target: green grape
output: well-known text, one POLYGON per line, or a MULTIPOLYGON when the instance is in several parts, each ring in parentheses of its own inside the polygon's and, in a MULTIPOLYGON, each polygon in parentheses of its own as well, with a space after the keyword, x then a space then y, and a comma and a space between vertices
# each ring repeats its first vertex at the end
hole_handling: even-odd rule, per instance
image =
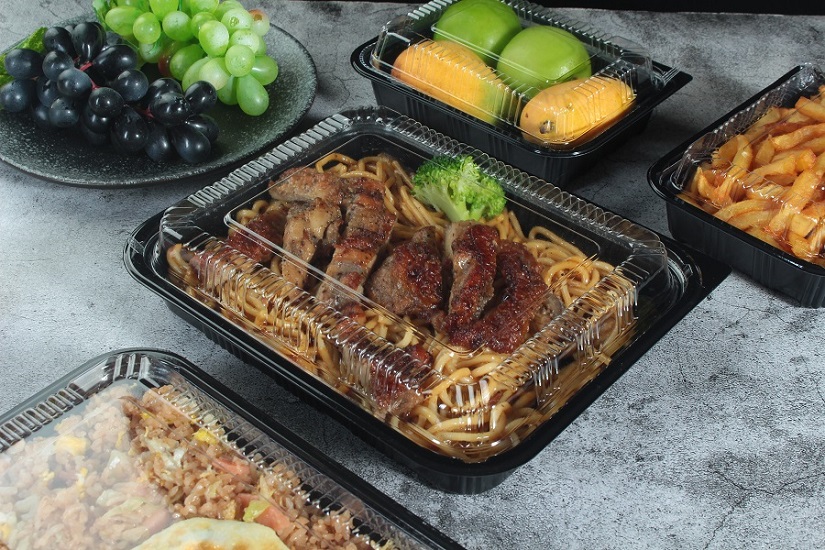
POLYGON ((229 46, 245 46, 251 50, 257 55, 262 55, 266 53, 266 44, 261 37, 256 34, 250 29, 242 29, 229 35, 229 46))
POLYGON ((250 73, 258 82, 265 86, 273 82, 278 77, 279 69, 277 62, 272 58, 268 56, 257 56, 250 73))
POLYGON ((146 12, 138 16, 133 25, 132 29, 132 33, 139 43, 152 44, 158 41, 161 35, 161 25, 156 16, 151 12, 146 12))
POLYGON ((247 75, 238 78, 236 91, 238 104, 243 112, 251 116, 258 116, 265 112, 269 104, 269 96, 263 85, 251 75, 247 75))
POLYGON ((190 12, 193 16, 197 13, 211 13, 215 11, 219 4, 218 0, 190 0, 190 12))
POLYGON ((196 62, 204 58, 205 53, 199 44, 190 44, 180 49, 172 55, 169 64, 169 72, 177 80, 182 81, 188 69, 196 62))
POLYGON ((169 39, 162 35, 155 43, 140 43, 138 47, 138 52, 142 60, 147 63, 157 63, 170 44, 169 39))
POLYGON ((232 9, 245 9, 241 2, 237 0, 226 0, 219 3, 217 7, 213 12, 217 20, 222 20, 224 14, 232 9))
POLYGON ((133 29, 133 25, 142 12, 139 8, 132 6, 118 6, 108 11, 104 18, 106 25, 114 32, 124 37, 132 35, 133 29))
POLYGON ((237 105, 238 103, 236 89, 237 91, 237 83, 238 79, 231 75, 224 87, 217 91, 217 95, 220 102, 226 105, 237 105))
POLYGON ((142 12, 148 11, 149 8, 147 0, 118 0, 117 6, 129 6, 138 8, 142 12))
POLYGON ((162 26, 165 33, 173 40, 177 41, 186 42, 194 37, 189 26, 190 18, 186 13, 179 11, 172 11, 163 17, 162 26))
POLYGON ((228 48, 225 55, 225 65, 228 72, 234 76, 240 77, 249 74, 253 66, 255 59, 255 54, 249 47, 242 45, 233 45, 228 48))
POLYGON ((226 68, 224 58, 222 57, 213 57, 206 62, 200 69, 198 76, 199 76, 198 80, 203 80, 212 84, 215 88, 217 90, 221 89, 227 82, 230 75, 226 68))
POLYGON ((153 13, 161 20, 169 13, 177 10, 179 4, 178 0, 149 0, 149 5, 153 13))
POLYGON ((208 55, 216 57, 223 55, 228 47, 229 37, 229 30, 219 21, 207 21, 201 27, 198 34, 198 39, 201 46, 208 55))
POLYGON ((200 79, 199 76, 200 69, 212 58, 208 57, 203 57, 203 58, 193 63, 186 71, 181 81, 181 85, 184 90, 188 89, 192 84, 200 79))
POLYGON ((221 21, 227 28, 229 30, 230 34, 241 29, 252 29, 253 19, 252 15, 245 8, 236 8, 228 11, 222 16, 221 21))
POLYGON ((254 9, 249 11, 253 18, 252 30, 258 35, 263 36, 268 33, 270 26, 270 19, 266 13, 259 9, 254 9))
POLYGON ((189 26, 193 36, 197 37, 201 27, 206 21, 214 21, 215 19, 214 15, 209 12, 198 12, 191 16, 189 26))
POLYGON ((266 53, 266 45, 262 38, 256 34, 250 29, 242 29, 235 32, 230 35, 229 46, 242 45, 249 48, 257 55, 262 55, 266 53))

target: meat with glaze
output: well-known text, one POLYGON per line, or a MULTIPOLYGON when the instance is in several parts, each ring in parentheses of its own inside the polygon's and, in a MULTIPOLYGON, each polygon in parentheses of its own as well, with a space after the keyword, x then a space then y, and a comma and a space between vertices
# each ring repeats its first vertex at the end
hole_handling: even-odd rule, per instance
POLYGON ((280 201, 295 202, 307 202, 319 198, 331 204, 341 204, 347 191, 345 183, 341 178, 334 174, 326 172, 321 172, 309 167, 288 169, 276 180, 270 181, 269 190, 270 197, 280 201))
MULTIPOLYGON (((380 252, 388 244, 397 216, 385 208, 383 200, 383 185, 379 182, 365 178, 353 178, 344 181, 352 194, 344 199, 345 217, 345 224, 341 237, 336 244, 332 258, 326 270, 327 275, 359 293, 363 292, 363 287, 380 252)), ((339 310, 353 300, 335 289, 333 284, 325 279, 318 288, 316 295, 320 300, 328 303, 339 310)))
POLYGON ((494 351, 502 353, 510 353, 525 341, 529 333, 531 321, 542 304, 543 295, 549 291, 543 279, 540 267, 535 258, 525 246, 517 242, 505 240, 501 242, 496 258, 496 273, 503 283, 497 302, 479 319, 469 324, 453 325, 449 335, 452 343, 471 349, 484 345, 494 351))
POLYGON ((400 316, 410 316, 428 320, 439 310, 443 301, 444 292, 442 271, 441 240, 435 226, 428 226, 420 229, 414 233, 411 239, 397 246, 372 275, 366 288, 366 295, 392 312, 400 316))
POLYGON ((273 255, 272 245, 268 244, 281 245, 283 236, 284 222, 288 207, 280 204, 277 208, 270 208, 259 214, 249 222, 244 230, 236 230, 230 234, 226 242, 230 246, 256 262, 261 263, 269 262, 273 255))
POLYGON ((281 266, 282 277, 304 289, 307 285, 308 274, 306 264, 311 264, 317 256, 323 256, 327 250, 331 250, 338 237, 342 220, 340 208, 319 198, 310 202, 297 204, 291 207, 287 215, 283 238, 283 246, 286 251, 296 256, 302 263, 284 260, 281 266))
POLYGON ((446 229, 444 251, 451 261, 452 271, 452 280, 446 317, 436 323, 444 325, 440 329, 450 334, 458 327, 464 326, 479 318, 487 304, 494 295, 493 283, 496 271, 496 257, 499 246, 499 236, 495 228, 475 222, 458 222, 449 225, 446 229))

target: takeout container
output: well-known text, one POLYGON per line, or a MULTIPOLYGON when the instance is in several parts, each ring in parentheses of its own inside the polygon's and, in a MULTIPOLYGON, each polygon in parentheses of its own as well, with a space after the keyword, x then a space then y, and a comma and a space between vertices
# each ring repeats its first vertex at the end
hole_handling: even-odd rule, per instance
MULTIPOLYGON (((655 108, 692 79, 689 74, 653 60, 644 48, 619 37, 608 37, 602 32, 564 17, 540 5, 519 0, 505 0, 517 13, 524 27, 546 25, 570 32, 584 44, 589 55, 593 76, 564 96, 567 106, 552 101, 553 125, 561 134, 577 127, 584 111, 591 121, 609 119, 611 103, 604 100, 614 88, 602 85, 605 78, 618 80, 632 90, 632 103, 621 116, 606 124, 599 124, 585 134, 574 137, 561 136, 552 143, 526 139, 519 126, 520 115, 535 88, 508 86, 508 79, 496 80, 497 71, 480 69, 473 63, 454 60, 450 53, 435 53, 446 60, 450 76, 445 76, 436 87, 441 100, 419 90, 429 76, 418 80, 419 85, 410 85, 410 75, 415 69, 392 74, 394 63, 405 49, 418 47, 433 36, 433 26, 452 1, 435 0, 386 23, 377 36, 357 48, 351 55, 351 64, 359 74, 370 80, 378 104, 387 106, 510 164, 562 187, 606 154, 644 130, 655 108), (496 89, 496 97, 484 107, 466 102, 467 84, 455 85, 456 81, 466 82, 474 77, 484 82, 486 87, 496 89), (445 87, 454 85, 462 91, 447 91, 445 87)), ((574 70, 561 81, 574 77, 574 70)), ((499 57, 492 54, 493 64, 499 57)))
MULTIPOLYGON (((814 241, 825 229, 825 222, 816 205, 822 206, 822 200, 800 195, 790 181, 781 181, 777 169, 760 176, 765 170, 752 166, 746 171, 734 163, 717 160, 716 182, 702 182, 703 192, 698 191, 699 178, 703 176, 702 167, 708 167, 720 155, 719 150, 725 143, 738 147, 738 136, 742 136, 742 144, 757 144, 767 136, 765 130, 749 131, 757 121, 777 107, 792 108, 800 97, 820 98, 819 87, 825 84, 825 73, 813 64, 801 64, 785 74, 763 90, 699 132, 664 156, 649 169, 648 180, 655 192, 665 200, 669 229, 674 238, 726 263, 761 284, 789 296, 805 307, 822 307, 825 303, 825 256, 814 241), (754 217, 754 224, 741 216, 727 216, 740 208, 742 214, 754 217), (793 245, 803 249, 803 254, 795 254, 793 245), (770 245, 763 237, 777 241, 770 245), (770 224, 783 221, 780 228, 770 224), (757 203, 754 198, 767 200, 757 203)), ((779 116, 776 126, 794 124, 795 108, 779 116)))
MULTIPOLYGON (((341 547, 331 532, 321 532, 324 520, 340 519, 340 525, 351 530, 350 540, 361 548, 458 549, 462 547, 294 435, 290 430, 264 415, 189 361, 169 352, 151 349, 123 349, 103 354, 89 361, 0 417, 0 485, 5 496, 0 506, 0 541, 13 548, 26 546, 20 537, 34 536, 38 542, 54 540, 68 546, 79 545, 78 530, 96 538, 93 543, 113 549, 133 547, 151 534, 147 526, 179 521, 164 502, 164 494, 145 475, 141 476, 130 448, 130 422, 121 406, 126 402, 138 402, 150 390, 162 391, 160 401, 178 416, 175 426, 166 429, 171 442, 166 450, 160 438, 152 438, 172 480, 185 455, 204 453, 192 441, 211 441, 227 450, 228 455, 212 455, 212 467, 237 481, 241 464, 276 477, 269 502, 283 510, 290 505, 314 517, 302 524, 295 521, 288 542, 291 548, 306 547, 299 542, 317 535, 313 548, 341 547), (234 468, 221 470, 229 455, 235 459, 234 468), (194 426, 190 435, 180 428, 189 422, 194 426), (38 519, 47 525, 36 525, 32 514, 38 509, 38 519), (330 547, 318 539, 331 541, 330 547)), ((141 418, 162 417, 157 408, 145 409, 137 408, 141 418)), ((248 486, 248 492, 258 498, 265 496, 258 487, 248 486)), ((186 502, 197 507, 196 497, 186 502)))
MULTIPOLYGON (((535 455, 729 273, 727 267, 688 253, 649 230, 616 216, 382 106, 353 110, 334 115, 214 184, 204 188, 148 220, 133 232, 124 252, 127 268, 134 278, 165 299, 171 309, 227 349, 272 375, 439 489, 472 494, 492 488, 535 455), (221 242, 230 231, 241 232, 273 252, 275 260, 306 266, 269 239, 255 235, 237 220, 267 200, 269 182, 290 168, 312 166, 332 154, 357 158, 387 153, 410 171, 436 155, 470 155, 484 172, 500 180, 510 208, 525 232, 541 225, 581 251, 569 256, 576 270, 587 271, 599 264, 602 271, 592 278, 589 290, 571 291, 575 298, 512 353, 499 355, 487 370, 471 377, 449 378, 447 369, 471 363, 486 353, 484 349, 465 350, 394 315, 361 294, 341 289, 342 295, 390 326, 388 331, 357 322, 280 277, 275 269, 257 264, 221 242), (440 362, 436 368, 417 358, 407 347, 415 339, 440 362), (433 429, 432 419, 450 421, 451 430, 433 429), (197 265, 198 275, 187 271, 185 265, 197 265)), ((574 275, 570 272, 551 284, 553 293, 573 288, 574 275)), ((338 287, 321 269, 308 268, 313 277, 338 287)))

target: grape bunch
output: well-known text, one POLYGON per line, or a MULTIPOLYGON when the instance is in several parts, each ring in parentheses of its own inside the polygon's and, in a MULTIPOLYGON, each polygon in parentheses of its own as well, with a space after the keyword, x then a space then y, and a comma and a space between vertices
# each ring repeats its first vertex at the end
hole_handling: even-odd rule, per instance
POLYGON ((146 74, 138 68, 139 58, 133 47, 120 41, 117 35, 107 34, 99 22, 83 22, 73 26, 48 28, 43 37, 44 53, 26 47, 9 50, 4 62, 5 70, 15 79, 0 88, 0 107, 10 112, 29 112, 36 125, 45 129, 63 129, 76 128, 94 147, 111 143, 119 152, 136 154, 142 151, 153 160, 164 163, 179 157, 188 163, 198 163, 208 159, 219 132, 217 122, 205 113, 217 103, 217 91, 209 82, 194 81, 184 90, 176 79, 165 77, 159 78, 150 83, 146 74))
POLYGON ((95 10, 99 19, 104 25, 136 46, 142 61, 149 63, 156 63, 161 74, 179 80, 185 90, 193 82, 200 80, 209 82, 217 90, 219 101, 228 105, 238 105, 243 112, 251 116, 261 115, 269 107, 269 96, 265 87, 277 78, 279 70, 277 62, 267 54, 264 38, 270 28, 270 18, 260 9, 247 10, 238 0, 190 0, 182 2, 178 0, 95 0, 95 10))

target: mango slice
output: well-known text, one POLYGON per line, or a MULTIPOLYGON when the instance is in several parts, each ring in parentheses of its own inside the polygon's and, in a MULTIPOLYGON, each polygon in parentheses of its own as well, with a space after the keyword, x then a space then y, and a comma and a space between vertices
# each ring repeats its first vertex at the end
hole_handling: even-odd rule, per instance
POLYGON ((540 144, 569 144, 594 129, 602 127, 617 119, 631 107, 635 99, 634 90, 620 79, 597 75, 587 79, 575 79, 548 87, 540 92, 527 103, 521 112, 519 126, 526 140, 540 144))
POLYGON ((514 93, 478 55, 469 48, 456 42, 425 40, 411 45, 404 49, 394 62, 391 74, 398 80, 432 97, 493 125, 502 120, 511 120, 517 107, 517 103, 514 93))

